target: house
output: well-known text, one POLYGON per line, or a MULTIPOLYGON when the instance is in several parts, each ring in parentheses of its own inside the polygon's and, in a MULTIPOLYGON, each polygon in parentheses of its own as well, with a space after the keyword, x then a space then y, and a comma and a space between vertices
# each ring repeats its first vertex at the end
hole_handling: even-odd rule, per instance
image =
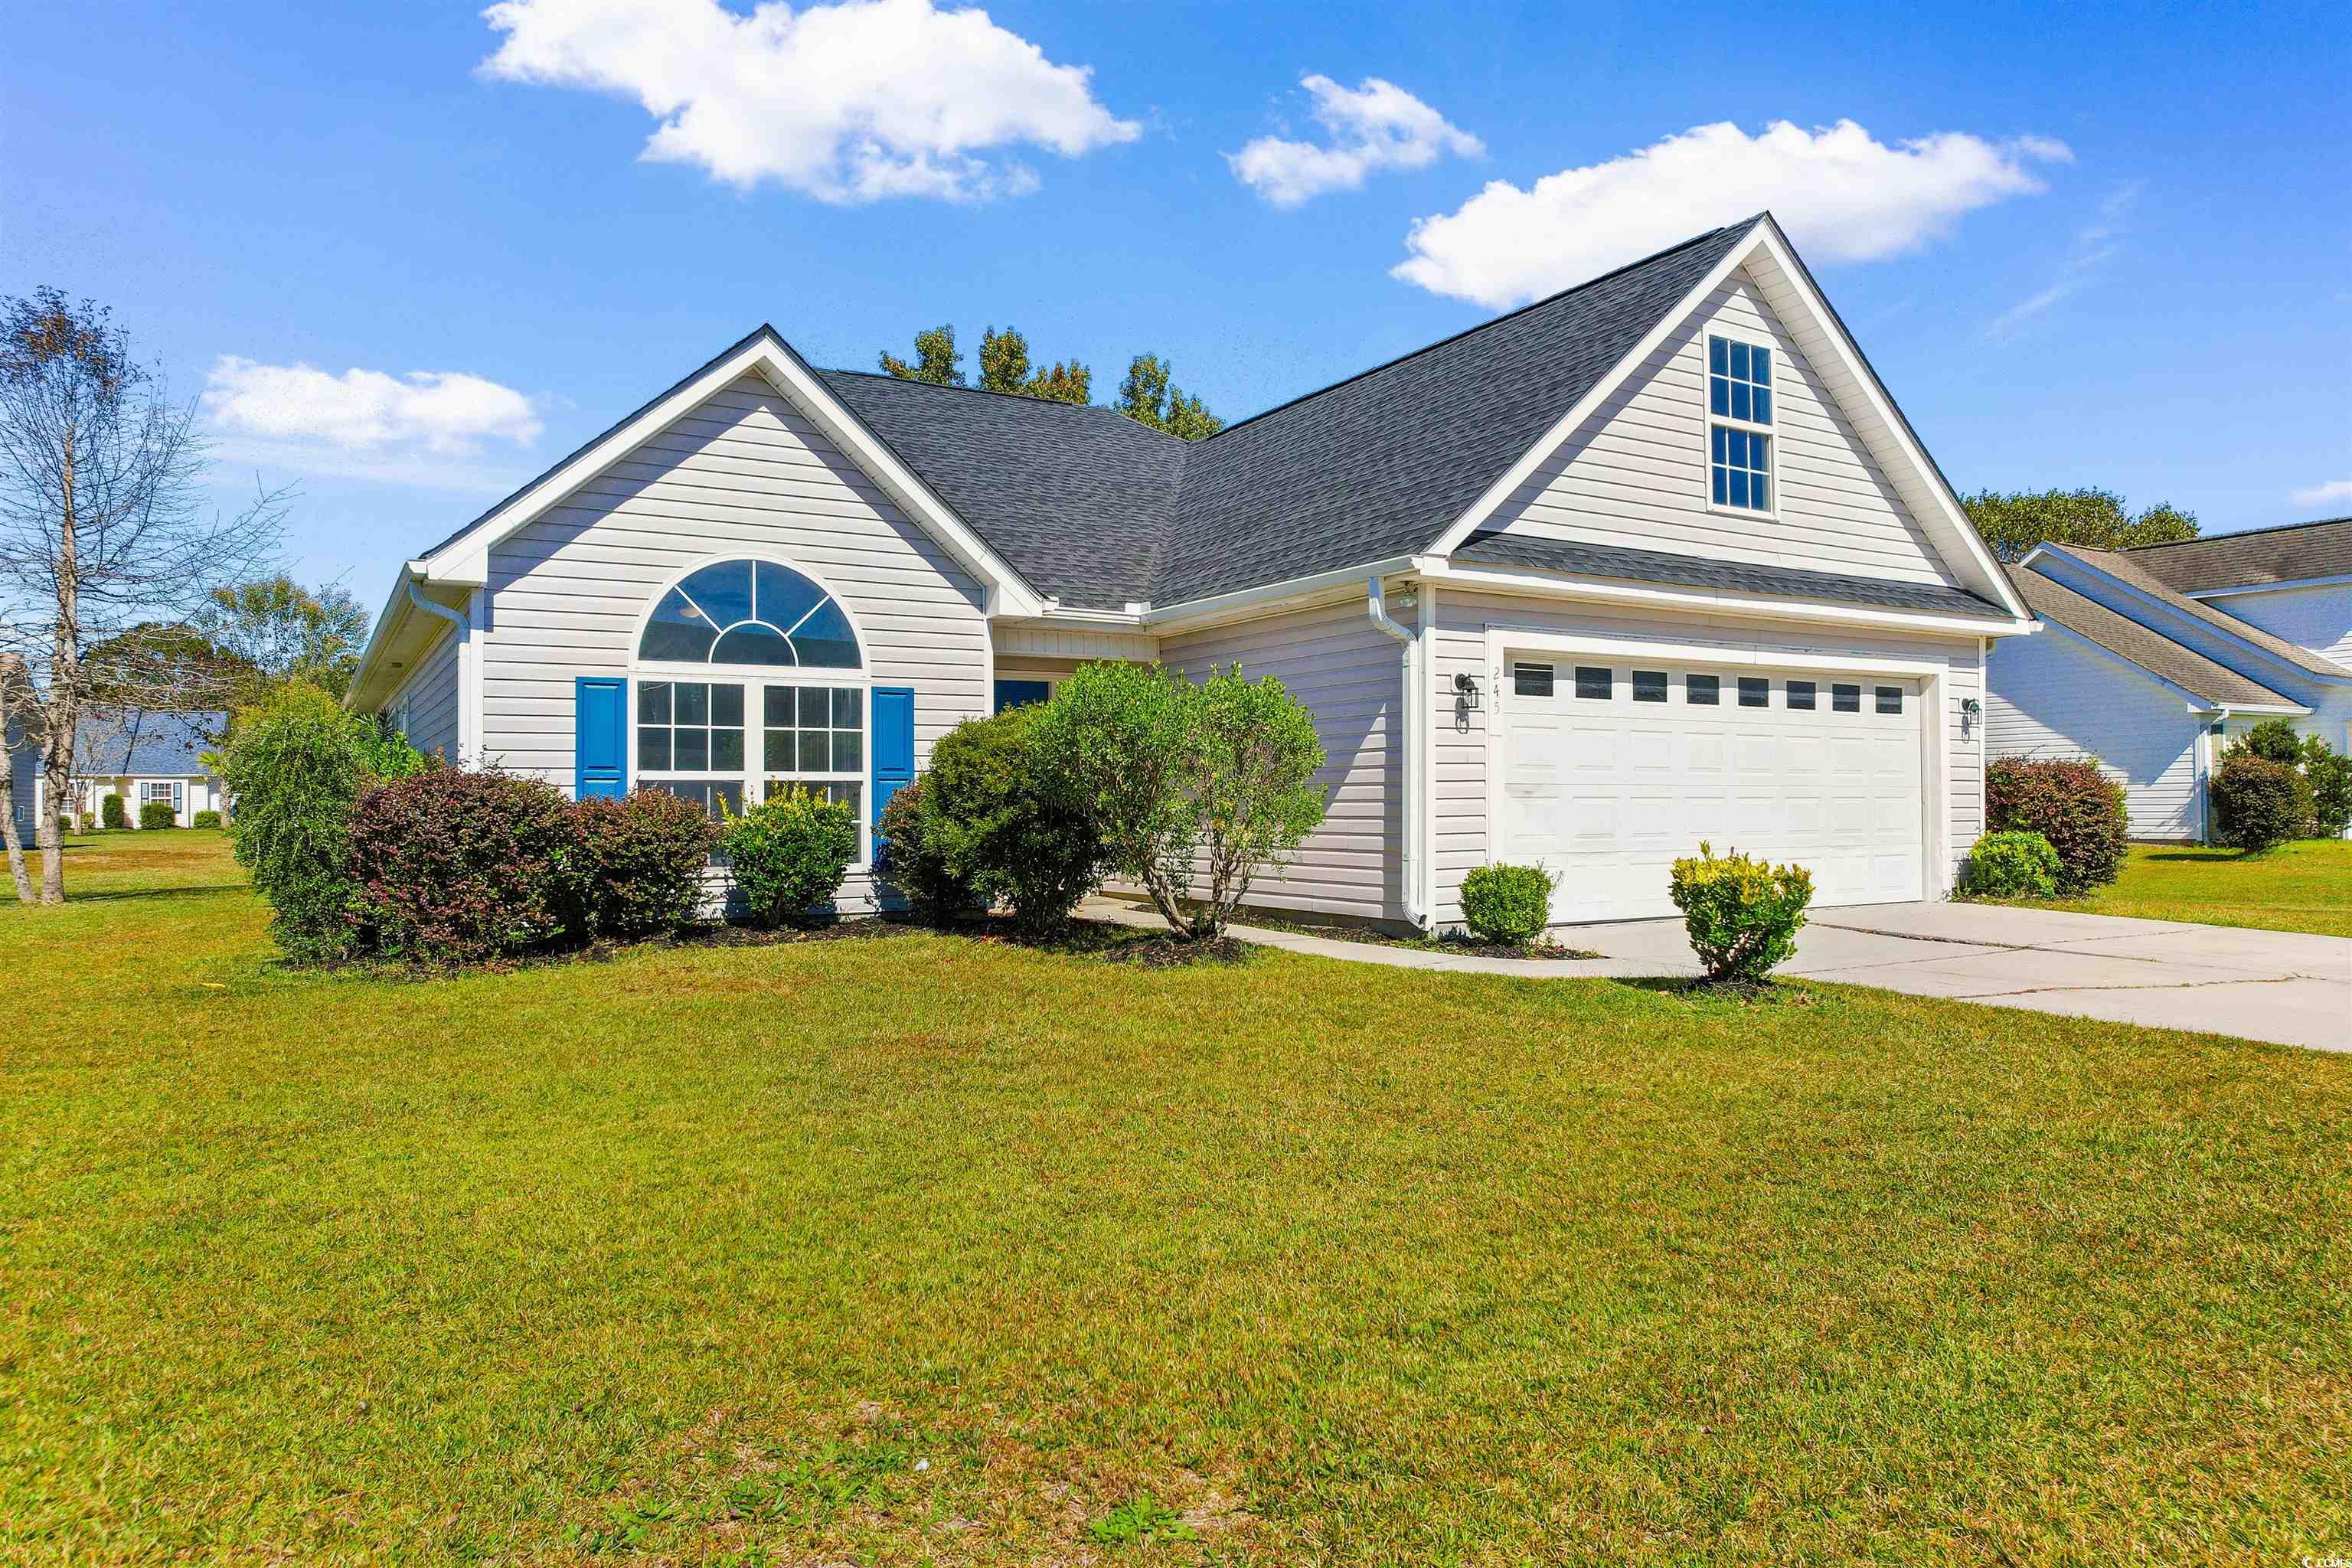
POLYGON ((30 847, 37 841, 37 803, 40 787, 41 749, 30 740, 20 720, 11 718, 0 741, 6 748, 10 765, 9 797, 5 805, 15 823, 20 845, 30 847))
POLYGON ((1991 665, 1986 728, 1994 757, 2094 756, 2125 786, 2131 835, 2155 840, 2205 840, 2211 836, 2208 781, 2229 737, 2279 716, 2339 751, 2352 751, 2352 517, 2112 552, 2046 543, 2027 556, 2013 579, 2049 634, 2002 650, 1991 665))
POLYGON ((1457 923, 1463 875, 1488 860, 1541 861, 1564 874, 1552 913, 1560 921, 1668 913, 1667 863, 1707 839, 1810 866, 1825 905, 1941 894, 1982 822, 1981 673, 1989 643, 2033 629, 2029 610, 1777 224, 1767 214, 1710 233, 1186 444, 1109 411, 811 367, 770 327, 755 331, 406 565, 370 641, 350 701, 389 715, 421 750, 532 772, 583 795, 653 785, 732 807, 791 781, 854 803, 867 828, 842 905, 872 907, 872 820, 956 721, 1044 695, 1086 659, 1157 660, 1192 675, 1231 663, 1278 677, 1313 710, 1328 756, 1328 817, 1286 874, 1252 890, 1261 906, 1424 926, 1457 923))
POLYGON ((102 818, 104 796, 121 796, 127 823, 136 828, 142 805, 156 801, 170 803, 177 826, 188 827, 197 811, 222 811, 226 793, 221 781, 205 764, 201 754, 212 749, 226 728, 226 716, 219 712, 119 711, 97 710, 83 713, 77 727, 76 765, 64 811, 102 818))

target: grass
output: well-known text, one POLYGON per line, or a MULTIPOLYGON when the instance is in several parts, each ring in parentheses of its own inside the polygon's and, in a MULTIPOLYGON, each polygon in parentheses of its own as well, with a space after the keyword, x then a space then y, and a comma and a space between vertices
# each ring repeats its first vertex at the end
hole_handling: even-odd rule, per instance
POLYGON ((1809 1006, 1756 1006, 1629 985, 1411 972, 1266 952, 1244 963, 1161 970, 956 936, 662 951, 429 981, 304 974, 278 967, 215 835, 174 832, 78 842, 65 910, 0 912, 10 1031, 0 1066, 0 1562, 1216 1563, 2290 1563, 2352 1543, 2352 1186, 2343 1176, 2351 1058, 1860 991, 1803 987, 1809 1006))
POLYGON ((2084 897, 2033 905, 2114 916, 2352 937, 2352 839, 2294 841, 2259 856, 2195 846, 2133 845, 2117 880, 2084 897))

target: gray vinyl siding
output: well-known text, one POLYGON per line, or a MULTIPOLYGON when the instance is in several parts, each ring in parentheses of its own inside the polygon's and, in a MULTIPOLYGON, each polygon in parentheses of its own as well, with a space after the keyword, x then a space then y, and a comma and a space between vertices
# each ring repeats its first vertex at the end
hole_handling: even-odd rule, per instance
POLYGON ((1822 657, 1891 658, 1942 662, 1950 822, 1948 857, 1955 868, 1982 829, 1982 729, 1964 736, 1960 703, 1981 693, 1981 661, 1976 638, 1927 637, 1842 629, 1812 632, 1717 616, 1674 616, 1465 591, 1450 585, 1438 590, 1432 662, 1434 918, 1440 926, 1460 922, 1459 890, 1465 874, 1491 858, 1487 779, 1489 703, 1473 708, 1456 698, 1454 676, 1472 675, 1484 693, 1495 690, 1496 672, 1487 667, 1487 631, 1493 628, 1706 645, 1822 657))
POLYGON ((1162 662, 1196 680, 1238 662, 1247 677, 1276 676, 1311 712, 1328 760, 1317 782, 1327 791, 1327 818, 1283 873, 1255 880, 1246 901, 1259 907, 1321 911, 1373 920, 1402 920, 1401 814, 1402 749, 1398 721, 1403 647, 1370 625, 1361 597, 1349 601, 1165 638, 1160 650, 1162 662))
POLYGON ((2228 594, 2204 601, 2211 606, 2312 651, 2352 669, 2352 582, 2338 582, 2310 586, 2276 588, 2228 594))
POLYGON ((2093 758, 2125 789, 2129 833, 2137 838, 2178 840, 2201 837, 2203 811, 2197 762, 2198 736, 2207 720, 2189 710, 2185 698, 2135 667, 2051 625, 2042 634, 2004 643, 1992 656, 1985 731, 1994 758, 2093 758))
POLYGON ((1822 382, 1751 282, 1736 273, 1617 390, 1497 511, 1494 525, 1542 538, 1684 553, 1711 559, 1948 585, 1955 581, 1822 382), (1774 433, 1779 495, 1774 517, 1709 509, 1705 336, 1716 322, 1744 340, 1776 344, 1774 433))
POLYGON ((40 756, 37 749, 22 742, 13 733, 6 738, 11 767, 10 797, 6 806, 15 819, 21 842, 28 847, 35 842, 37 812, 37 800, 40 786, 40 756))
POLYGON ((454 628, 447 630, 418 662, 415 670, 385 705, 385 711, 404 711, 404 736, 417 751, 458 763, 459 640, 454 628))
MULTIPOLYGON (((746 375, 609 467, 492 551, 482 657, 483 748, 487 760, 573 787, 575 678, 629 673, 638 626, 662 587, 694 565, 740 552, 788 561, 832 590, 857 626, 874 684, 915 690, 917 766, 925 765, 931 743, 961 719, 988 711, 991 658, 982 590, 789 401, 757 375, 746 375)), ((843 889, 843 908, 870 906, 872 883, 862 871, 843 889)))

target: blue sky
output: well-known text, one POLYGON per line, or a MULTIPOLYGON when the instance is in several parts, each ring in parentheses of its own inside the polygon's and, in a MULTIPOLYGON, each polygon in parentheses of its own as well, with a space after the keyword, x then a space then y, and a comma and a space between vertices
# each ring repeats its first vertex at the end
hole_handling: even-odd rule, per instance
POLYGON ((988 5, 984 18, 908 0, 768 11, 761 26, 709 0, 516 0, 506 7, 220 4, 35 7, 16 18, 0 69, 11 151, 0 196, 0 292, 48 283, 110 303, 184 396, 205 395, 224 494, 263 482, 299 486, 287 553, 306 578, 342 578, 373 603, 403 559, 763 320, 820 364, 864 367, 929 323, 1018 324, 1041 355, 1087 361, 1104 399, 1135 351, 1157 350, 1217 412, 1234 418, 1487 318, 1501 306, 1762 206, 1773 206, 1953 481, 1964 489, 2094 483, 2195 510, 2211 532, 2352 511, 2352 158, 2341 111, 2352 52, 2339 7, 1451 6, 1441 8, 988 5))

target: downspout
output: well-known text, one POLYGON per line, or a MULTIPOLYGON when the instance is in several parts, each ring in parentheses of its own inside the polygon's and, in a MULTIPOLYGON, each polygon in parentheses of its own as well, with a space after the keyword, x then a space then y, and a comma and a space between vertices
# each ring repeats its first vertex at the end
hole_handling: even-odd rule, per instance
POLYGON ((1427 916, 1421 900, 1421 811, 1422 741, 1425 729, 1426 693, 1420 678, 1422 643, 1415 634, 1387 614, 1383 581, 1376 574, 1368 579, 1367 616, 1375 628, 1403 645, 1401 658, 1401 707, 1404 756, 1402 770, 1400 888, 1407 921, 1419 929, 1426 929, 1427 916))
POLYGON ((467 676, 471 658, 469 618, 467 615, 437 604, 423 595, 415 579, 412 577, 405 582, 407 596, 413 605, 450 623, 456 629, 458 641, 457 693, 457 758, 448 760, 455 765, 461 765, 473 751, 471 696, 467 676))

